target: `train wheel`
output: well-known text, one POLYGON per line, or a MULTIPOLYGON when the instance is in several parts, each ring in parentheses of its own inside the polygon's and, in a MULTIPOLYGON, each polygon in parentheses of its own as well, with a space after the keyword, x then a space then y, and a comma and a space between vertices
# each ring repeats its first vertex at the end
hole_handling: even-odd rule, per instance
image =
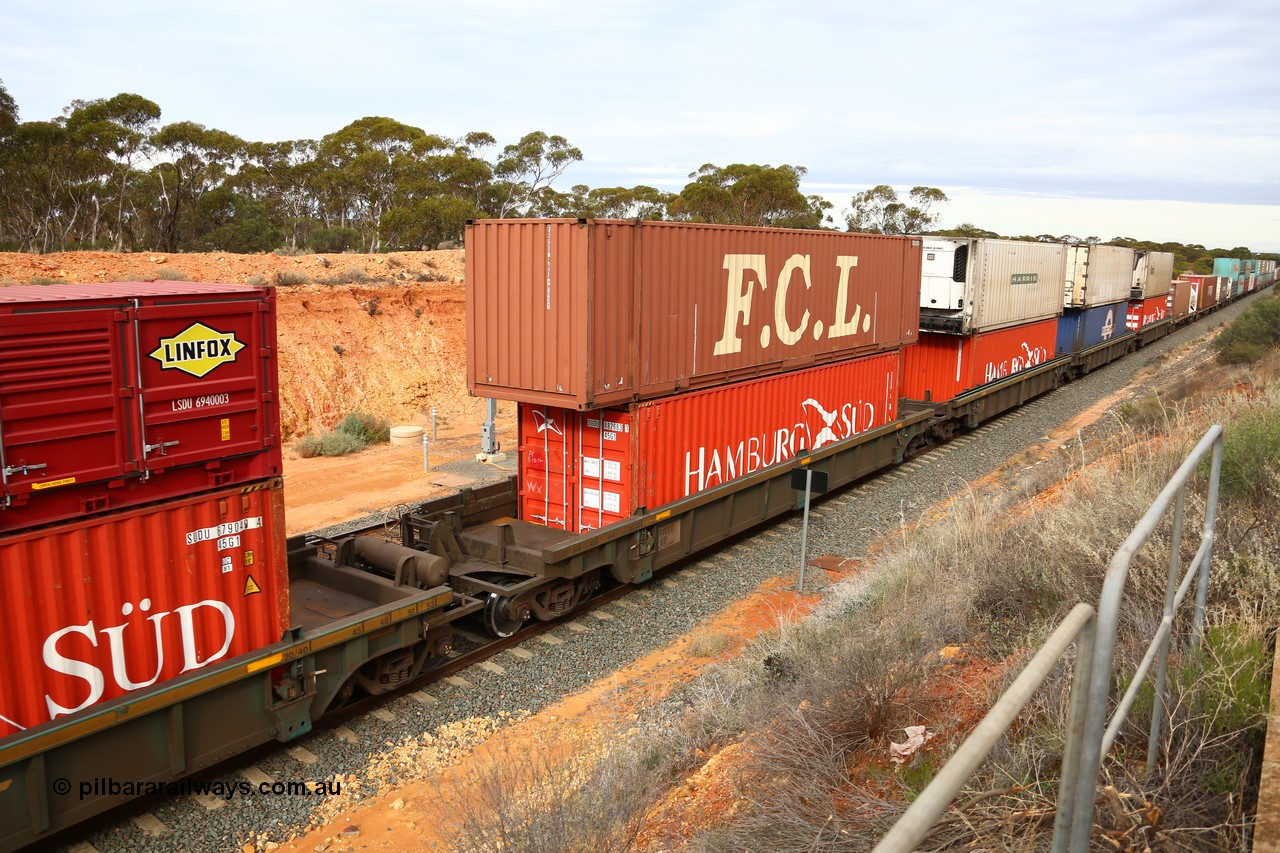
POLYGON ((493 636, 500 638, 510 637, 522 627, 525 620, 520 618, 509 615, 511 599, 490 592, 484 608, 484 627, 493 636))

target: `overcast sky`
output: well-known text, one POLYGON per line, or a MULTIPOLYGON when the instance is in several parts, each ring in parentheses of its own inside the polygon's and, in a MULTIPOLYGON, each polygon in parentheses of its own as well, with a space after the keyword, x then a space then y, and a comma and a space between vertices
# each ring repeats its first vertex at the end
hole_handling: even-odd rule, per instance
POLYGON ((839 214, 852 193, 880 183, 939 186, 953 198, 943 209, 944 227, 970 222, 999 232, 1140 238, 1280 251, 1280 2, 1108 0, 1059 4, 889 0, 874 2, 607 2, 456 0, 450 3, 404 0, 182 3, 2 0, 0 75, 26 121, 53 118, 72 100, 135 92, 160 104, 163 123, 188 119, 253 140, 317 138, 366 115, 384 115, 447 137, 484 129, 506 144, 535 129, 564 136, 585 154, 559 185, 652 186, 676 192, 702 163, 792 164, 808 168, 804 191, 829 197, 839 214))

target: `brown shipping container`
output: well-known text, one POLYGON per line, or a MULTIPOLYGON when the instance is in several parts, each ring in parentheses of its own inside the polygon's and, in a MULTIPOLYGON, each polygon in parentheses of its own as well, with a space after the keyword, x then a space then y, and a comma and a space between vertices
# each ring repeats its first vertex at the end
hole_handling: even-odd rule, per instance
POLYGON ((654 398, 898 348, 915 340, 919 316, 920 245, 919 238, 675 223, 592 220, 484 220, 467 227, 468 386, 475 395, 582 410, 654 398))
POLYGON ((1199 283, 1181 279, 1172 282, 1167 298, 1169 316, 1176 320, 1181 320, 1197 310, 1196 305, 1198 294, 1199 283))
POLYGON ((283 494, 278 478, 259 484, 0 537, 0 597, 5 611, 0 623, 0 737, 278 642, 289 625, 287 561, 285 556, 283 494))
POLYGON ((897 418, 899 355, 896 351, 616 408, 585 412, 525 403, 520 406, 520 456, 521 518, 575 532, 597 529, 645 509, 649 510, 790 459, 804 450, 818 448, 883 425, 897 418))
POLYGON ((281 475, 273 291, 234 285, 172 282, 131 282, 0 289, 0 533, 253 481, 281 475))
POLYGON ((922 332, 918 344, 903 350, 902 395, 913 400, 945 401, 984 384, 1004 378, 1054 358, 1058 323, 1057 317, 1041 321, 967 336, 922 332))

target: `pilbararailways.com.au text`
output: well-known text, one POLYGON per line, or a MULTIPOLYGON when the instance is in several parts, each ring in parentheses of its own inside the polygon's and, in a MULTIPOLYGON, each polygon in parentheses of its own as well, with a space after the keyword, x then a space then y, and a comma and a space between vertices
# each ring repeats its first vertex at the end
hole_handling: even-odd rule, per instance
MULTIPOLYGON (((332 778, 316 781, 274 781, 255 783, 244 779, 198 780, 189 778, 167 781, 118 780, 112 777, 97 777, 76 783, 80 800, 106 796, 167 796, 171 797, 192 796, 213 796, 229 801, 237 797, 266 796, 303 796, 318 797, 337 796, 342 793, 342 782, 332 778)), ((52 786, 54 793, 63 796, 70 794, 73 788, 72 782, 63 776, 54 780, 52 786)))

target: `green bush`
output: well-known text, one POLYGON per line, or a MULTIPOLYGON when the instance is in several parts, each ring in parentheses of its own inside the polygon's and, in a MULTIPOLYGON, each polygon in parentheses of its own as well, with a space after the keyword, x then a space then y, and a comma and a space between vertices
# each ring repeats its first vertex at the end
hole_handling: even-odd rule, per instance
POLYGON ((280 271, 275 274, 275 284, 285 286, 297 285, 307 283, 309 279, 303 272, 287 271, 280 271))
POLYGON ((363 412, 355 412, 347 415, 337 426, 335 430, 359 438, 367 445, 388 442, 390 438, 390 423, 385 419, 381 419, 363 412))
POLYGON ((1253 364, 1272 350, 1280 348, 1280 297, 1273 296, 1260 301, 1242 314, 1219 334, 1214 344, 1219 362, 1226 364, 1253 364))
POLYGON ((1220 487, 1223 496, 1229 499, 1248 501, 1260 506, 1268 504, 1280 491, 1280 418, 1276 418, 1274 411, 1253 411, 1226 425, 1220 487))
POLYGON ((301 457, 308 458, 319 456, 329 457, 347 455, 364 449, 368 443, 358 436, 342 431, 334 430, 318 435, 308 435, 298 441, 295 445, 295 449, 301 457))

